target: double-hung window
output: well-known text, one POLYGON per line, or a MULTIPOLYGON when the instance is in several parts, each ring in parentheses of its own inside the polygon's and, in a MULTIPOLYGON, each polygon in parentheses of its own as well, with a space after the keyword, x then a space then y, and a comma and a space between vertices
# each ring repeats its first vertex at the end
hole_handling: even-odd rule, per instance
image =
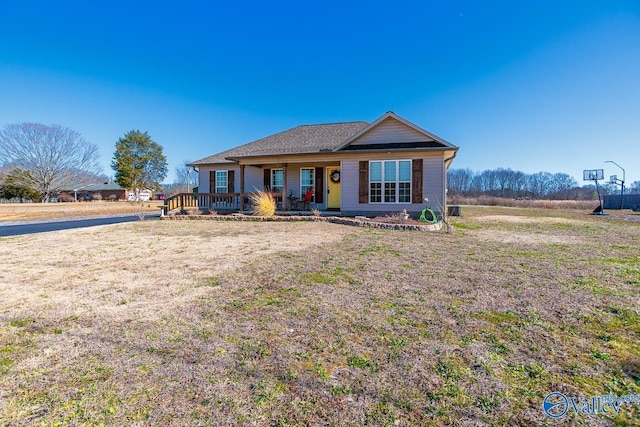
POLYGON ((315 168, 300 168, 300 197, 303 198, 307 192, 315 187, 315 168))
POLYGON ((387 161, 370 161, 369 166, 369 193, 370 203, 411 203, 411 160, 389 160, 387 161))
POLYGON ((224 170, 225 171, 216 171, 215 182, 215 193, 227 193, 228 191, 228 171, 224 170))
POLYGON ((283 186, 283 170, 281 169, 272 169, 271 172, 271 185, 270 187, 272 192, 278 193, 282 192, 283 186))

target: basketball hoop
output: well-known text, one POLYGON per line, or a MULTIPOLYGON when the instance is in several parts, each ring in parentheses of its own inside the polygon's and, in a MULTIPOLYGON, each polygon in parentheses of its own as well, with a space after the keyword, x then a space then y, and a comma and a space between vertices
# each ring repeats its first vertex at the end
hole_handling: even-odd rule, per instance
POLYGON ((592 181, 603 180, 604 178, 604 170, 602 169, 597 169, 593 170, 584 170, 583 173, 583 180, 588 181, 592 181))
POLYGON ((591 212, 592 215, 605 215, 603 211, 602 200, 600 193, 600 190, 598 184, 598 180, 604 180, 604 169, 594 169, 590 170, 583 170, 583 180, 588 181, 594 181, 596 186, 597 196, 598 194, 599 206, 591 212))

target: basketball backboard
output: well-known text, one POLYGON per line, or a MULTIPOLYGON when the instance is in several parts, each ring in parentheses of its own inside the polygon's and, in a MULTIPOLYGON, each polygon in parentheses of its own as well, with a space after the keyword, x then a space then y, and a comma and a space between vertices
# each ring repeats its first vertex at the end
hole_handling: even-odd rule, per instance
POLYGON ((597 180, 603 180, 604 178, 604 170, 602 169, 597 169, 593 170, 584 170, 583 173, 583 180, 587 181, 590 180, 592 181, 597 180))

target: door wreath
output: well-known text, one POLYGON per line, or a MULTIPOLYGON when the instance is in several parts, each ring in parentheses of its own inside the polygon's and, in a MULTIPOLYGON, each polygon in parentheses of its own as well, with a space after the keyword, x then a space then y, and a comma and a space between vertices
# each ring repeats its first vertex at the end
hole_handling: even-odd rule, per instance
POLYGON ((335 184, 339 183, 340 181, 340 172, 339 170, 335 170, 331 172, 330 177, 330 181, 335 184))

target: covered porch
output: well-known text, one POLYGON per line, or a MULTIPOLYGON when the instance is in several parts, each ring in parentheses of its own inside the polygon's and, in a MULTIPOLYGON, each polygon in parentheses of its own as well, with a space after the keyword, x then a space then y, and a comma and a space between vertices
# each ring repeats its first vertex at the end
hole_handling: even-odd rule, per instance
MULTIPOLYGON (((199 209, 204 211, 231 212, 240 212, 247 213, 251 212, 251 206, 249 197, 250 193, 179 193, 165 199, 164 205, 166 213, 174 210, 199 209)), ((279 192, 269 192, 276 201, 278 211, 282 212, 295 213, 309 212, 317 207, 313 200, 307 201, 303 198, 298 198, 294 196, 283 197, 283 193, 279 192)))
POLYGON ((277 200, 277 212, 308 212, 312 209, 327 210, 339 213, 341 202, 341 165, 339 161, 320 163, 304 161, 281 163, 243 163, 235 165, 228 165, 199 171, 202 193, 180 193, 165 199, 165 211, 184 210, 188 208, 220 212, 240 212, 247 213, 251 211, 249 195, 257 191, 269 192, 277 200))

